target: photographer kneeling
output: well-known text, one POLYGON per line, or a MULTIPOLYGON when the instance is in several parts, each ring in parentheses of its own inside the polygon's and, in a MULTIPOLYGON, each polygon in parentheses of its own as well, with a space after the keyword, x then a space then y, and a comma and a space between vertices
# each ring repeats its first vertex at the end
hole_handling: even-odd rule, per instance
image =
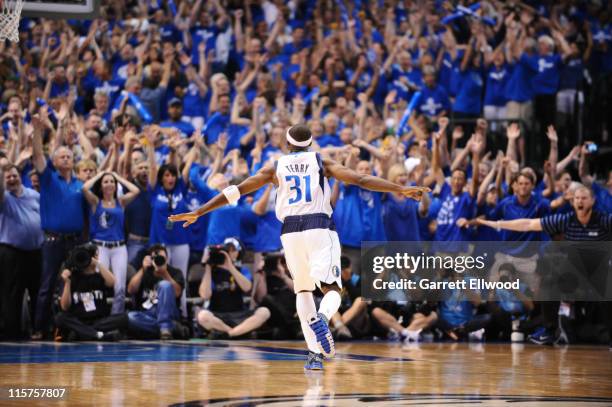
POLYGON ((234 263, 237 259, 241 248, 239 242, 233 238, 227 238, 224 245, 212 246, 205 250, 208 254, 208 258, 204 260, 204 274, 199 291, 201 297, 205 300, 210 300, 209 309, 200 311, 197 318, 200 325, 206 329, 213 332, 213 337, 219 338, 228 337, 237 337, 253 331, 262 326, 270 317, 270 310, 265 307, 259 307, 254 310, 247 309, 242 296, 252 290, 251 276, 247 269, 243 268, 239 270, 234 263))
POLYGON ((173 339, 173 328, 181 328, 180 336, 185 336, 181 325, 177 323, 180 318, 179 308, 181 295, 184 288, 184 279, 181 271, 169 265, 167 261, 168 257, 166 249, 163 245, 156 244, 150 247, 148 254, 143 257, 141 269, 130 279, 127 290, 130 295, 135 295, 138 311, 132 311, 128 313, 129 327, 130 332, 142 337, 158 337, 163 340, 173 339))
POLYGON ((120 339, 120 330, 127 328, 127 318, 125 314, 116 314, 109 317, 110 309, 107 303, 106 289, 114 287, 115 279, 112 273, 97 260, 97 247, 88 243, 74 248, 70 254, 61 275, 64 285, 60 303, 61 312, 55 316, 56 325, 66 336, 67 340, 107 340, 111 341, 120 339))

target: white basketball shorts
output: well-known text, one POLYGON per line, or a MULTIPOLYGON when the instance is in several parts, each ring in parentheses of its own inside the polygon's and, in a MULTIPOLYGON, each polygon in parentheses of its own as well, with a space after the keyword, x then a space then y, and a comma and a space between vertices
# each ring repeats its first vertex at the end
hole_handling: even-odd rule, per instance
POLYGON ((302 231, 282 234, 281 239, 284 250, 287 265, 294 281, 294 291, 297 293, 301 291, 313 291, 323 283, 331 284, 336 283, 341 287, 340 265, 341 247, 337 232, 329 229, 311 229, 302 231))

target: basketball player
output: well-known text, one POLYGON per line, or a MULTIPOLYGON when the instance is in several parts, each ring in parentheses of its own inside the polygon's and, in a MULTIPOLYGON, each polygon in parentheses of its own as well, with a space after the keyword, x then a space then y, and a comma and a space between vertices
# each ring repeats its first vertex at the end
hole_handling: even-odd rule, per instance
POLYGON ((171 222, 184 221, 184 227, 194 223, 201 216, 226 204, 235 204, 241 196, 255 191, 272 182, 277 188, 276 215, 283 224, 281 238, 288 268, 293 278, 296 295, 296 307, 309 352, 305 370, 321 370, 323 366, 323 357, 332 358, 336 349, 327 323, 337 311, 341 302, 341 280, 340 267, 341 247, 332 218, 332 209, 330 201, 331 190, 328 181, 329 177, 374 191, 400 193, 417 200, 430 189, 422 187, 405 187, 374 176, 362 175, 331 160, 321 158, 318 153, 307 151, 312 142, 311 132, 306 125, 294 125, 285 133, 290 153, 279 158, 273 166, 265 166, 256 174, 248 178, 238 185, 228 187, 200 208, 192 212, 170 216, 171 222), (317 313, 312 293, 317 285, 324 295, 317 313))

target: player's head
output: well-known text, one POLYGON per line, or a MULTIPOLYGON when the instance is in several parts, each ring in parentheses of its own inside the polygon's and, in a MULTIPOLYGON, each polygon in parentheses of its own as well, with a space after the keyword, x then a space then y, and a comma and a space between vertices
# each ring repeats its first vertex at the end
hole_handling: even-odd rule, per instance
POLYGON ((302 124, 298 124, 289 128, 286 133, 287 145, 291 151, 295 151, 306 150, 312 143, 312 135, 310 130, 307 126, 302 124))

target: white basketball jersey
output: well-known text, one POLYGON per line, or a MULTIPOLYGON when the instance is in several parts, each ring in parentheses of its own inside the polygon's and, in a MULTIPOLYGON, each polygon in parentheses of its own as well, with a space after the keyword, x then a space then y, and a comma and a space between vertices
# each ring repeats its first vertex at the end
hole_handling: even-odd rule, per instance
POLYGON ((323 213, 331 217, 332 209, 330 200, 331 190, 328 181, 324 176, 322 162, 317 152, 297 152, 280 157, 276 163, 276 174, 279 184, 276 199, 275 209, 277 217, 282 223, 287 216, 305 215, 323 213))

